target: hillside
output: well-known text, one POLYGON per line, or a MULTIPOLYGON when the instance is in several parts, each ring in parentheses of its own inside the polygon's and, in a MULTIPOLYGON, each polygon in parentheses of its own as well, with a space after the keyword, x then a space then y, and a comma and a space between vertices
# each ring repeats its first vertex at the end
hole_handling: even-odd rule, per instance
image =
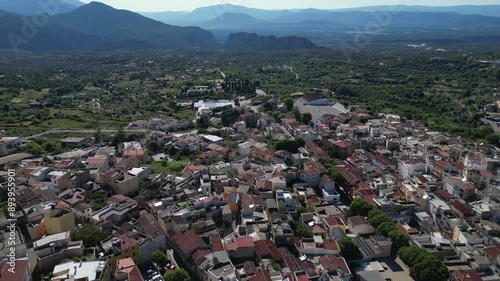
POLYGON ((199 26, 209 29, 229 29, 254 28, 262 28, 269 25, 270 23, 257 19, 249 15, 240 13, 225 13, 212 20, 205 22, 199 24, 199 26))
POLYGON ((70 13, 55 16, 55 21, 64 26, 74 30, 93 35, 105 37, 114 41, 118 41, 130 39, 136 39, 156 45, 169 47, 178 46, 203 47, 216 47, 216 43, 213 35, 209 32, 197 27, 181 27, 165 24, 126 10, 118 10, 104 4, 95 2, 89 4, 81 7, 70 13))
POLYGON ((319 47, 307 39, 302 37, 290 36, 286 37, 264 36, 260 36, 255 33, 234 33, 229 35, 224 48, 234 50, 256 50, 254 51, 273 50, 275 51, 288 50, 315 49, 319 47))
POLYGON ((51 1, 27 0, 0 0, 0 10, 2 10, 18 14, 25 15, 30 15, 42 13, 47 13, 51 15, 70 12, 85 4, 77 0, 55 0, 59 4, 53 8, 52 5, 45 7, 44 3, 52 3, 51 1))

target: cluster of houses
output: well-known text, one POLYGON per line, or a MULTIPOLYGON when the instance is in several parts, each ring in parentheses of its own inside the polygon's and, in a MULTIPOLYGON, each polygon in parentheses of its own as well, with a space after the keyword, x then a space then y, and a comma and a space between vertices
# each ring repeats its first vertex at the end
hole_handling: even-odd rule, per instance
MULTIPOLYGON (((393 219, 396 227, 408 237, 412 245, 424 248, 447 266, 452 280, 500 280, 500 190, 498 149, 463 138, 431 131, 418 121, 404 121, 397 115, 381 115, 374 117, 361 113, 326 114, 306 125, 290 117, 278 120, 268 115, 246 110, 231 127, 209 128, 206 133, 165 128, 167 121, 131 123, 151 129, 142 141, 123 142, 116 147, 94 147, 85 140, 81 149, 53 156, 54 163, 50 165, 24 154, 0 158, 0 181, 7 182, 12 170, 16 175, 16 274, 8 273, 8 259, 0 262, 0 281, 34 280, 32 272, 51 272, 51 280, 120 280, 141 281, 149 279, 140 272, 139 266, 149 264, 151 252, 157 250, 169 253, 170 264, 180 264, 199 280, 291 281, 412 280, 409 269, 397 258, 390 239, 378 234, 365 217, 345 215, 352 198, 361 198, 393 219), (170 155, 153 155, 145 147, 153 141, 161 148, 172 147, 192 159, 179 174, 158 173, 151 169, 152 160, 165 161, 170 155), (81 241, 74 241, 71 235, 87 224, 107 230, 112 236, 89 248, 81 241), (338 239, 349 236, 359 245, 362 255, 355 269, 350 267, 339 248, 338 239), (297 151, 275 150, 271 142, 301 138, 306 144, 297 151), (106 194, 97 200, 95 194, 106 194), (151 130, 152 122, 159 125, 151 130)), ((1 213, 0 257, 8 257, 9 220, 1 213)), ((314 105, 316 96, 306 98, 314 105)), ((211 106, 199 104, 201 109, 211 106)))

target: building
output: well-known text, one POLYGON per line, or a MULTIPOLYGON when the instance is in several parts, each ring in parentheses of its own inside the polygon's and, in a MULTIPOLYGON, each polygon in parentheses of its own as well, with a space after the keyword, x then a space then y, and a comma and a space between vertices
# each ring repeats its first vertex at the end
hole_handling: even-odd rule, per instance
POLYGON ((34 242, 34 249, 38 262, 38 266, 42 271, 53 268, 63 260, 66 259, 70 259, 74 257, 81 257, 84 253, 84 246, 82 241, 76 241, 72 242, 71 238, 71 234, 69 231, 46 236, 34 242))
POLYGON ((164 229, 163 229, 158 221, 153 215, 149 213, 144 213, 146 214, 141 215, 139 219, 139 224, 141 228, 145 233, 154 243, 156 249, 166 249, 166 233, 164 229))
POLYGON ((40 238, 45 235, 49 234, 53 234, 70 231, 71 232, 76 229, 75 220, 75 214, 68 209, 53 209, 52 205, 44 205, 44 208, 40 210, 34 209, 33 211, 33 207, 28 210, 28 232, 30 235, 31 239, 35 240, 40 238))
POLYGON ((16 259, 15 262, 15 267, 13 267, 10 265, 7 260, 0 261, 0 281, 29 281, 33 280, 31 276, 30 262, 26 259, 16 259), (13 271, 12 268, 15 268, 13 271))
POLYGON ((0 141, 0 156, 5 156, 9 154, 8 149, 7 143, 3 142, 5 141, 0 141))
POLYGON ((22 143, 22 142, 21 138, 17 137, 2 137, 0 140, 1 141, 6 144, 9 149, 15 148, 21 145, 22 143))
POLYGON ((116 281, 144 281, 144 280, 138 267, 135 263, 132 258, 125 258, 127 259, 122 259, 117 261, 116 270, 114 273, 114 277, 116 281))
POLYGON ((104 261, 72 262, 63 263, 63 264, 56 265, 52 272, 53 276, 51 281, 66 281, 81 280, 104 281, 110 281, 110 275, 109 268, 104 261))
POLYGON ((130 237, 125 234, 123 234, 116 237, 112 237, 106 240, 101 242, 101 246, 102 252, 100 252, 98 256, 107 257, 107 264, 111 272, 115 272, 118 261, 122 259, 131 258, 136 264, 140 264, 141 260, 140 261, 139 242, 135 239, 130 237))
POLYGON ((68 137, 60 140, 61 146, 66 147, 72 147, 81 146, 85 144, 90 142, 93 139, 89 138, 70 137, 68 137))
POLYGON ((350 232, 355 234, 358 235, 362 235, 371 234, 375 232, 374 228, 370 226, 366 218, 361 216, 352 216, 354 217, 349 217, 348 221, 348 225, 350 232))
POLYGON ((304 96, 301 98, 301 102, 306 105, 329 105, 329 103, 328 98, 321 94, 311 94, 309 95, 304 96))

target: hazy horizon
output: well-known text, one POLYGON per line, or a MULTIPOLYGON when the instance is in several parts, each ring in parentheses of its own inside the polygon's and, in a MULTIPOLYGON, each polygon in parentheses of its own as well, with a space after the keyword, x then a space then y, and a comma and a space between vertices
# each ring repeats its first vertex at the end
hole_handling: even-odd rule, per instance
MULTIPOLYGON (((235 1, 219 0, 189 0, 181 1, 159 0, 143 0, 139 3, 135 0, 100 0, 95 2, 101 2, 119 9, 124 9, 142 12, 184 11, 191 11, 197 8, 221 4, 228 4, 239 5, 248 7, 273 10, 282 9, 302 9, 307 8, 330 9, 337 9, 384 5, 404 5, 413 6, 417 5, 430 6, 448 6, 471 5, 500 5, 500 0, 478 0, 474 1, 466 0, 444 0, 438 2, 434 0, 419 0, 415 1, 407 0, 391 0, 387 1, 375 0, 354 0, 347 3, 343 2, 328 0, 291 0, 284 2, 264 0, 239 0, 235 1)), ((93 0, 80 0, 85 3, 89 3, 93 0)))

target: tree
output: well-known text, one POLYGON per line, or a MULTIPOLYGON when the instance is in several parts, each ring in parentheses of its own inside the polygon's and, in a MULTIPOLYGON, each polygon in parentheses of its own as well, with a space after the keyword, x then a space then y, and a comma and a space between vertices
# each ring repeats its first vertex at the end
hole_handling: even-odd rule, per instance
POLYGON ((294 114, 294 118, 298 121, 300 121, 302 116, 301 115, 301 114, 298 108, 297 107, 293 107, 292 112, 294 114))
POLYGON ((341 251, 342 255, 346 260, 350 261, 359 260, 363 258, 363 256, 360 250, 359 251, 359 246, 352 238, 345 236, 338 240, 338 244, 341 251))
POLYGON ((156 141, 153 141, 149 143, 148 148, 150 151, 155 152, 159 151, 160 147, 156 141))
POLYGON ((380 235, 388 236, 390 232, 397 229, 395 223, 391 221, 392 222, 384 222, 379 225, 376 228, 376 233, 380 235))
POLYGON ((286 99, 285 97, 284 102, 287 107, 288 112, 289 111, 292 110, 294 103, 293 99, 289 97, 287 98, 286 99))
POLYGON ((424 248, 416 247, 403 247, 398 250, 398 255, 404 263, 410 267, 414 264, 420 261, 424 256, 428 255, 428 253, 424 248))
MULTIPOLYGON (((369 222, 372 227, 376 228, 383 223, 389 223, 394 224, 393 220, 384 213, 379 213, 375 215, 368 219, 369 222)), ((368 213, 370 214, 373 210, 368 213)))
POLYGON ((305 113, 303 113, 301 117, 301 121, 306 124, 308 124, 312 121, 312 117, 311 113, 307 112, 305 113))
POLYGON ((167 271, 163 276, 164 280, 167 281, 190 281, 191 279, 189 273, 185 270, 181 268, 175 268, 177 269, 167 271))
POLYGON ((149 257, 150 257, 151 261, 161 267, 165 266, 169 260, 168 256, 162 251, 158 250, 156 250, 152 252, 149 257))
POLYGON ((397 250, 403 247, 405 247, 409 246, 410 241, 408 237, 403 233, 397 229, 394 229, 388 233, 388 235, 393 244, 393 249, 397 250))
POLYGON ((74 241, 78 241, 82 240, 85 247, 93 247, 98 245, 101 241, 106 239, 109 237, 109 233, 104 230, 93 225, 88 224, 84 224, 81 228, 77 229, 73 235, 73 239, 74 241))
POLYGON ((303 207, 298 207, 300 208, 297 208, 296 212, 299 217, 301 217, 299 216, 303 213, 307 213, 309 210, 307 208, 303 207))
POLYGON ((439 260, 435 257, 431 255, 427 255, 422 260, 415 264, 410 268, 410 275, 417 281, 440 281, 449 279, 449 272, 446 266, 439 260))
POLYGON ((44 149, 38 144, 34 143, 29 143, 25 145, 20 147, 21 150, 32 154, 36 156, 39 156, 43 154, 44 153, 44 149))
POLYGON ((112 143, 113 146, 117 146, 120 143, 125 141, 126 137, 126 132, 125 134, 123 126, 119 126, 117 130, 117 133, 114 135, 112 143))
POLYGON ((101 142, 102 138, 102 136, 101 127, 98 127, 94 135, 94 141, 96 144, 101 142))
POLYGON ((368 202, 360 198, 355 198, 351 203, 347 213, 348 217, 353 216, 361 216, 366 217, 368 214, 373 208, 368 202))

